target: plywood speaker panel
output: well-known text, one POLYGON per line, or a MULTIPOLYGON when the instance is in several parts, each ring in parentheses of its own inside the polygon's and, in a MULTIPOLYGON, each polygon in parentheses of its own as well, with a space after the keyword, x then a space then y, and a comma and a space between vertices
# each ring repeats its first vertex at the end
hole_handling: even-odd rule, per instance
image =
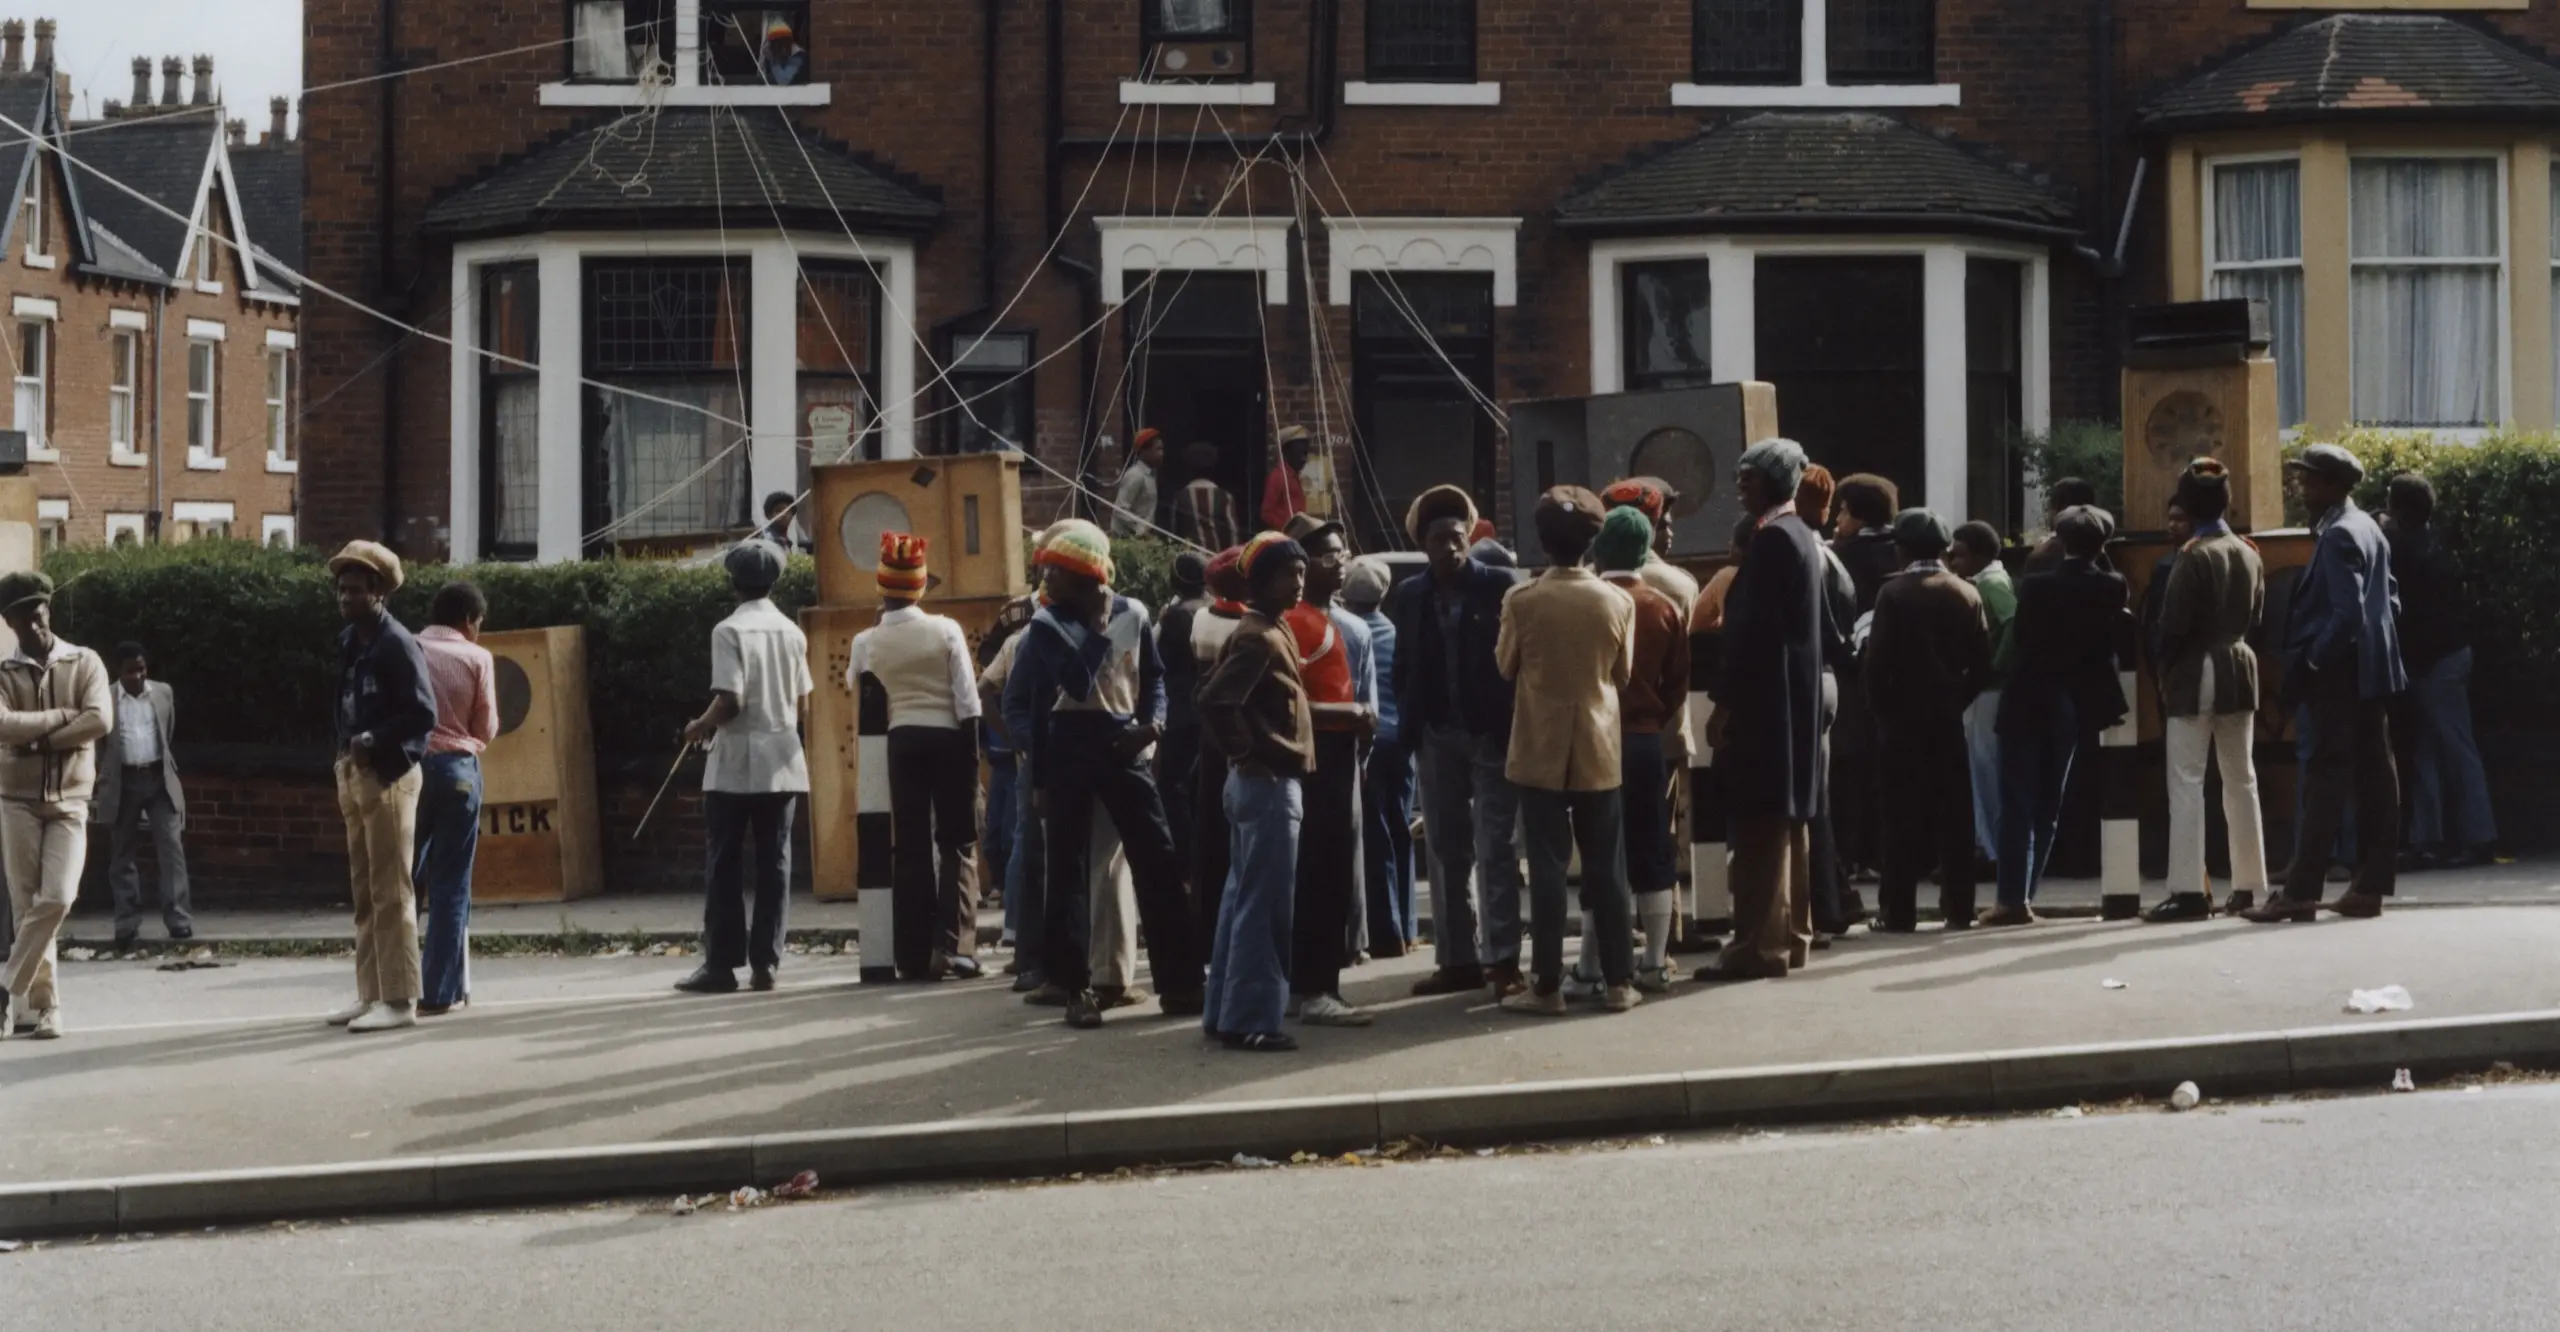
POLYGON ((830 606, 876 606, 881 599, 875 583, 881 533, 907 530, 928 538, 930 595, 937 600, 1013 596, 1025 587, 1018 455, 1003 452, 817 466, 813 470, 816 507, 810 525, 817 562, 821 603, 830 606))
POLYGON ((2276 370, 2273 360, 2263 358, 2167 367, 2128 365, 2122 373, 2125 514, 2118 516, 2125 531, 2162 531, 2178 478, 2193 459, 2208 456, 2219 459, 2232 473, 2231 526, 2240 531, 2268 531, 2283 525, 2283 506, 2276 370))
POLYGON ((1526 560, 1539 560, 1528 524, 1538 494, 1557 484, 1575 484, 1597 490, 1622 476, 1659 476, 1681 494, 1672 511, 1674 556, 1711 556, 1725 553, 1740 513, 1732 478, 1741 453, 1752 443, 1779 434, 1775 388, 1760 381, 1514 403, 1510 407, 1514 473, 1514 540, 1526 560))
MULTIPOLYGON (((815 689, 807 724, 807 759, 811 777, 810 814, 813 893, 821 900, 853 900, 856 896, 860 849, 858 822, 862 804, 860 701, 846 681, 853 637, 878 621, 878 607, 817 606, 802 611, 800 620, 807 642, 815 689)), ((955 618, 970 642, 973 658, 978 642, 1011 596, 960 600, 928 599, 926 609, 955 618)))
POLYGON ((594 894, 603 887, 583 627, 570 626, 485 634, 480 643, 494 656, 500 733, 482 756, 483 802, 473 886, 475 902, 555 902, 594 894))

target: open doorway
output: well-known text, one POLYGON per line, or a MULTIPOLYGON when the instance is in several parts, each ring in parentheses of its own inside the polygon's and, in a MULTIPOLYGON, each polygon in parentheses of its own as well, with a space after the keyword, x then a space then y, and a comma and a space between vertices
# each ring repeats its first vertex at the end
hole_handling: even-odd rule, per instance
POLYGON ((1129 398, 1133 413, 1123 438, 1149 426, 1162 431, 1167 443, 1166 472, 1160 483, 1161 502, 1169 506, 1189 483, 1205 474, 1232 495, 1248 532, 1260 498, 1267 416, 1267 384, 1257 279, 1254 275, 1188 274, 1161 277, 1125 307, 1136 385, 1129 398))

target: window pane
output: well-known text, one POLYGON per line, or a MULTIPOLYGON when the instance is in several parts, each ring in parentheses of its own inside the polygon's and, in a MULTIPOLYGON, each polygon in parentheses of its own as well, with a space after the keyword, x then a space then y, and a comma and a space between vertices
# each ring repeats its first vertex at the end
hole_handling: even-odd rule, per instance
POLYGON ((1702 260, 1627 266, 1622 272, 1622 353, 1625 385, 1628 389, 1711 383, 1709 265, 1702 260))
POLYGON ((2215 169, 2213 259, 2218 264, 2300 258, 2300 205, 2298 164, 2292 161, 2234 164, 2215 169))
POLYGON ((728 376, 647 377, 625 381, 628 387, 683 406, 592 389, 589 399, 599 424, 604 487, 615 540, 712 533, 746 526, 748 469, 742 429, 728 422, 743 420, 743 406, 735 381, 728 376))
POLYGON ((1471 79, 1474 75, 1474 0, 1369 0, 1367 71, 1372 79, 1471 79))
MULTIPOLYGON (((484 279, 484 347, 513 361, 532 362, 538 361, 539 293, 537 270, 532 264, 524 264, 489 270, 484 279)), ((484 359, 484 366, 500 373, 524 372, 523 367, 484 359)))
POLYGON ((188 437, 191 447, 201 451, 210 451, 212 445, 210 403, 201 397, 190 397, 188 404, 188 437))
POLYGON ((625 80, 633 78, 637 60, 646 58, 645 44, 637 32, 626 32, 626 9, 623 0, 579 0, 574 7, 573 77, 601 80, 625 80))
POLYGON ((280 349, 271 349, 268 354, 268 379, 267 396, 271 402, 281 402, 287 397, 287 353, 280 349))
POLYGON ((950 378, 950 389, 956 400, 967 400, 969 410, 953 412, 955 450, 963 454, 1008 449, 1029 450, 1032 376, 1018 372, 976 372, 954 373, 950 378))
POLYGON ((491 461, 494 497, 490 539, 493 545, 531 549, 538 540, 539 498, 539 380, 533 376, 513 376, 494 381, 492 388, 493 447, 491 461))
POLYGON ((1193 37, 1235 35, 1237 11, 1241 6, 1234 0, 1144 0, 1154 21, 1154 31, 1161 36, 1188 36, 1193 37))
POLYGON ((210 343, 195 342, 190 344, 188 367, 188 391, 192 394, 209 394, 212 389, 214 357, 214 349, 210 343))
POLYGON ((127 390, 134 388, 136 340, 131 333, 116 333, 113 339, 111 349, 111 384, 113 388, 127 390))
POLYGON ((1355 331, 1359 337, 1398 340, 1415 339, 1417 326, 1436 339, 1483 339, 1492 337, 1493 303, 1491 280, 1481 275, 1402 275, 1361 273, 1355 293, 1355 331))
POLYGON ((1696 0, 1693 30, 1693 74, 1697 82, 1795 82, 1801 77, 1802 0, 1696 0))
POLYGON ((19 326, 19 374, 24 377, 40 379, 43 373, 46 325, 38 322, 22 322, 19 326))
POLYGON ((677 372, 700 369, 733 369, 740 364, 740 343, 748 302, 742 266, 713 263, 597 264, 588 269, 590 372, 625 370, 677 372))
POLYGON ((2492 423, 2499 415, 2496 388, 2500 346, 2497 332, 2499 275, 2494 267, 2395 267, 2364 264, 2355 268, 2351 286, 2351 341, 2353 348, 2353 416, 2359 423, 2440 426, 2470 426, 2492 423))
POLYGON ((1827 48, 1828 74, 1833 83, 1875 83, 1926 82, 1933 76, 1934 10, 1933 0, 1828 0, 1827 48))
POLYGON ((797 365, 803 371, 869 375, 876 369, 873 346, 879 307, 879 281, 871 268, 851 265, 805 265, 797 309, 797 365))
POLYGON ((2303 274, 2297 267, 2231 270, 2216 273, 2213 295, 2219 298, 2255 297, 2266 301, 2269 311, 2272 337, 2271 354, 2278 367, 2279 425, 2288 427, 2305 423, 2303 317, 2303 274))
POLYGON ((2497 162, 2485 159, 2359 159, 2352 164, 2351 238, 2354 258, 2496 258, 2499 254, 2499 187, 2497 162))

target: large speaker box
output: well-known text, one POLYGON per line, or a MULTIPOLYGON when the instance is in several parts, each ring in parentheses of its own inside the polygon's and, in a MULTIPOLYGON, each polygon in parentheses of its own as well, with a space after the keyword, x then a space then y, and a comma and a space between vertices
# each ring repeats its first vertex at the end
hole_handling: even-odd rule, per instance
POLYGON ((481 757, 484 794, 471 896, 482 903, 562 901, 596 894, 603 886, 592 729, 589 716, 583 626, 567 626, 489 633, 480 642, 494 656, 500 733, 481 757))
POLYGON ((1779 435, 1775 387, 1757 381, 1521 402, 1509 405, 1514 482, 1515 544, 1526 561, 1541 560, 1529 523, 1539 493, 1558 484, 1578 484, 1597 490, 1621 476, 1659 476, 1681 494, 1671 513, 1675 557, 1724 554, 1741 513, 1732 488, 1738 458, 1750 444, 1779 435))
POLYGON ((1013 595, 1025 582, 1018 455, 999 452, 827 465, 813 468, 815 510, 806 522, 815 549, 821 603, 828 606, 876 606, 880 599, 875 581, 881 532, 908 531, 927 537, 931 599, 950 600, 1013 595))
POLYGON ((2277 367, 2267 352, 2265 303, 2253 298, 2137 308, 2128 315, 2129 343, 2121 376, 2125 510, 2119 522, 2127 532, 2162 532, 2177 480, 2193 459, 2210 455, 2221 461, 2231 473, 2230 526, 2244 532, 2273 530, 2284 523, 2277 367))

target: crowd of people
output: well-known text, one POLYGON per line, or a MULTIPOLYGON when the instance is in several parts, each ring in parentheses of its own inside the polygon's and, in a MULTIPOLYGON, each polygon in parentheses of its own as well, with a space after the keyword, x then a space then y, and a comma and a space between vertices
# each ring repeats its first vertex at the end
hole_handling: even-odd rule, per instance
MULTIPOLYGON (((1150 999, 1237 1051, 1296 1049, 1286 1025, 1363 1027, 1376 1018, 1343 992, 1346 967, 1431 946, 1415 996, 1486 994, 1510 1013, 1622 1012, 1673 987, 1686 951, 1702 983, 1782 978, 1854 928, 1916 932, 1925 877, 1946 930, 2031 925, 2073 777, 2132 708, 2123 665, 2138 639, 2164 720, 2170 819, 2169 892, 2146 919, 2376 917, 2404 865, 2478 863, 2497 838, 2469 716, 2460 570, 2432 532, 2433 493, 2422 476, 2394 477, 2380 522, 2351 499, 2363 470, 2346 450, 2316 444, 2286 464, 2316 534, 2264 681, 2252 640, 2266 611, 2265 560, 2227 521, 2233 478, 2211 458, 2186 468, 2163 519, 2174 538, 2137 609, 2108 555, 2116 524, 2080 482, 2056 484, 2049 536, 2010 573, 1995 529, 1903 506, 1885 478, 1832 475, 1777 438, 1741 456, 1731 557, 1704 587, 1669 557, 1677 493, 1655 477, 1546 490, 1526 518, 1545 565, 1526 575, 1460 486, 1432 487, 1404 515, 1421 571, 1352 553, 1345 528, 1275 481, 1266 529, 1214 553, 1182 555, 1161 612, 1115 590, 1112 535, 1090 521, 1061 519, 1034 540, 1038 592, 1007 606, 973 650, 957 622, 926 609, 928 542, 884 533, 877 575, 883 613, 852 642, 846 684, 885 709, 894 930, 882 960, 908 979, 977 977, 980 887, 1002 897, 1013 989, 1080 1028, 1150 999), (2268 873, 2251 743, 2265 689, 2292 704, 2304 765, 2293 863, 2268 873), (1681 854, 1688 842, 1725 845, 1730 918, 1702 920, 1681 854), (2205 850, 2207 768, 2220 773, 2232 893, 2216 903, 2205 850), (2407 857, 2394 730, 2416 737, 2407 857), (2334 860, 2353 864, 2335 901, 2320 900, 2334 860), (1155 992, 1136 983, 1141 938, 1155 992)), ((469 1000, 468 916, 485 747, 497 734, 493 658, 477 641, 488 604, 468 581, 443 586, 414 636, 386 607, 404 572, 391 550, 358 540, 329 561, 343 619, 334 732, 355 922, 355 1001, 329 1019, 357 1033, 404 1028, 469 1000)), ((164 924, 189 936, 173 694, 135 643, 117 648, 117 669, 53 633, 45 575, 0 576, 0 613, 18 642, 0 670, 0 839, 12 900, 0 1036, 62 1034, 53 945, 77 891, 91 817, 111 824, 118 946, 139 932, 138 827, 157 839, 164 924)), ((751 538, 722 561, 738 606, 711 634, 711 700, 681 738, 705 758, 706 899, 702 962, 677 988, 705 994, 776 985, 796 807, 810 782, 801 736, 813 683, 803 631, 771 601, 784 549, 751 538)), ((1162 443, 1142 437, 1122 498, 1151 503, 1162 443)), ((1296 439, 1274 472, 1305 466, 1296 439)))

